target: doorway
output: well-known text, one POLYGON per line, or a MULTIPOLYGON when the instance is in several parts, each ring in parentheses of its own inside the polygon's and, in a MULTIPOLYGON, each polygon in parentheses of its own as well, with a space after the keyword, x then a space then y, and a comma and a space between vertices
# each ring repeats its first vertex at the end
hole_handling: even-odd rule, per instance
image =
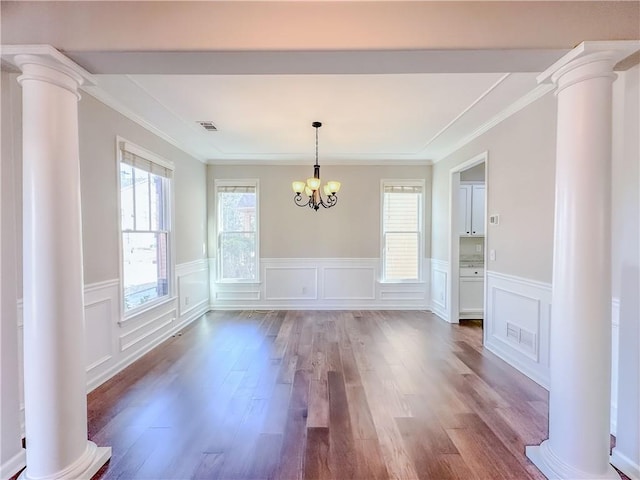
POLYGON ((450 300, 448 318, 451 323, 458 323, 462 320, 483 320, 486 302, 486 277, 485 268, 488 258, 487 254, 488 238, 487 220, 488 166, 488 152, 484 152, 450 169, 449 267, 450 271, 449 284, 450 300))

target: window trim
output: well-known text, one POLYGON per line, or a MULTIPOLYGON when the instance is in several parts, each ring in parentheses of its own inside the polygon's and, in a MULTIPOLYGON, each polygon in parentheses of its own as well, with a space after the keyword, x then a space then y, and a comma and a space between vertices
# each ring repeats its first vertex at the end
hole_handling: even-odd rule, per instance
POLYGON ((388 284, 421 284, 425 282, 424 275, 424 271, 425 227, 425 219, 426 183, 424 179, 381 179, 380 184, 380 269, 380 276, 379 283, 388 284), (419 206, 418 223, 418 263, 417 267, 418 271, 418 279, 387 279, 385 265, 386 250, 385 246, 384 211, 384 192, 386 186, 411 187, 419 187, 421 190, 421 200, 419 206))
POLYGON ((215 220, 214 222, 215 226, 214 231, 216 259, 215 258, 216 271, 215 282, 222 284, 259 284, 261 276, 260 237, 260 196, 259 179, 254 178, 250 179, 215 179, 213 187, 214 189, 213 196, 214 200, 215 220), (218 187, 232 187, 234 186, 239 187, 251 187, 255 188, 256 202, 256 229, 255 262, 256 276, 252 279, 225 279, 221 278, 222 270, 221 264, 222 260, 220 252, 219 221, 220 215, 218 199, 218 187))
POLYGON ((174 232, 175 218, 175 201, 173 172, 175 172, 175 167, 172 161, 165 159, 146 149, 120 136, 116 136, 116 187, 117 207, 116 211, 118 239, 118 251, 119 259, 118 264, 120 324, 176 299, 175 272, 175 236, 174 232), (168 293, 129 310, 125 310, 124 297, 124 277, 123 228, 121 216, 122 203, 121 192, 120 169, 125 150, 148 161, 156 164, 172 172, 171 176, 167 178, 166 204, 169 211, 166 219, 168 223, 167 234, 169 246, 168 250, 167 269, 168 293))

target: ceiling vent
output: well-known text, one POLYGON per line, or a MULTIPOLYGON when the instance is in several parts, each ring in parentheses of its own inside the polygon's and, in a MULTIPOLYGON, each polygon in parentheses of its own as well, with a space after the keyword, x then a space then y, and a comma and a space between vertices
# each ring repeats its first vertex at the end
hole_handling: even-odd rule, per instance
POLYGON ((197 121, 197 123, 207 131, 210 132, 215 132, 218 130, 214 123, 210 121, 197 121))

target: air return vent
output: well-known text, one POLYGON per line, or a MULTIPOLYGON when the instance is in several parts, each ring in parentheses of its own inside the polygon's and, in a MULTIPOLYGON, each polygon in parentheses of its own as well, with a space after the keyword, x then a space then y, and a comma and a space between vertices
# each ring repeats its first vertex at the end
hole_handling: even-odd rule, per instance
POLYGON ((197 123, 207 131, 210 132, 215 132, 218 130, 214 123, 210 121, 197 121, 197 123))
POLYGON ((534 353, 536 352, 536 334, 511 323, 507 321, 506 326, 506 335, 507 339, 516 344, 524 350, 534 353))

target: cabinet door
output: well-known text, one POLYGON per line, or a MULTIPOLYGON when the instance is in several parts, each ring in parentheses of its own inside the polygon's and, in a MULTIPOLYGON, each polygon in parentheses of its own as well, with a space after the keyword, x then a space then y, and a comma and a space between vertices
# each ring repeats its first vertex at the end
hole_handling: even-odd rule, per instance
POLYGON ((461 314, 468 313, 476 313, 483 312, 484 308, 484 278, 470 278, 460 277, 459 302, 459 311, 461 314))
POLYGON ((458 227, 460 235, 471 235, 472 191, 472 185, 461 185, 459 189, 459 206, 458 204, 459 212, 459 220, 458 227))
POLYGON ((471 235, 485 235, 485 185, 472 185, 472 201, 471 224, 471 235))

